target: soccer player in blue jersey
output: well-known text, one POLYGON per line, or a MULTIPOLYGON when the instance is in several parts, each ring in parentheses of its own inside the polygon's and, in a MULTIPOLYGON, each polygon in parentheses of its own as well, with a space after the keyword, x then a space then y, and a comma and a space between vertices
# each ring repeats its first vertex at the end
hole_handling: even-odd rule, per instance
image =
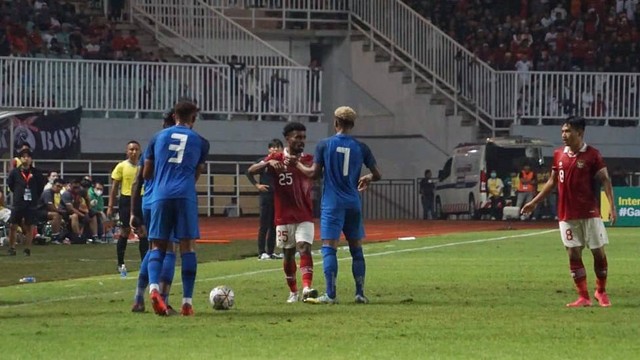
MULTIPOLYGON (((130 227, 135 230, 143 225, 148 231, 151 215, 151 209, 149 201, 153 187, 153 179, 148 180, 144 180, 143 176, 144 156, 140 158, 135 179, 132 186, 131 195, 131 210, 130 227), (134 210, 138 205, 141 200, 142 219, 139 218, 134 210), (141 191, 144 186, 145 192, 143 197, 141 191)), ((175 268, 175 253, 180 247, 174 244, 172 251, 167 251, 164 258, 160 275, 160 292, 168 309, 168 315, 175 315, 176 313, 168 303, 168 298, 171 285, 173 280, 175 268)), ((143 295, 149 282, 148 269, 148 261, 150 254, 148 250, 141 263, 139 273, 134 301, 131 312, 145 312, 144 296, 143 295)), ((173 109, 163 118, 163 129, 170 127, 175 125, 174 113, 173 109)))
POLYGON ((150 297, 155 313, 162 316, 167 315, 167 307, 160 293, 159 279, 163 261, 172 236, 179 240, 182 264, 183 299, 181 313, 184 317, 194 315, 192 300, 197 268, 195 249, 195 240, 200 237, 198 222, 198 215, 196 185, 197 178, 204 169, 204 165, 209 149, 209 142, 191 129, 198 113, 198 108, 193 102, 181 101, 174 107, 175 113, 176 125, 158 132, 151 140, 146 150, 143 174, 145 180, 153 179, 153 189, 149 202, 151 206, 151 217, 149 235, 152 245, 148 262, 150 297))
POLYGON ((377 181, 382 177, 375 158, 367 145, 353 138, 350 133, 354 126, 357 115, 350 107, 343 106, 336 109, 334 115, 334 124, 336 135, 322 140, 317 144, 313 166, 307 167, 298 161, 296 166, 308 176, 316 178, 323 174, 324 188, 321 207, 321 229, 323 265, 326 284, 326 293, 316 299, 310 298, 305 301, 315 303, 336 303, 336 282, 338 267, 336 254, 340 236, 343 232, 349 245, 352 261, 352 271, 356 287, 355 303, 369 303, 364 294, 365 273, 366 269, 362 246, 364 232, 359 191, 364 191, 372 181, 377 181), (372 172, 361 177, 362 164, 372 172))

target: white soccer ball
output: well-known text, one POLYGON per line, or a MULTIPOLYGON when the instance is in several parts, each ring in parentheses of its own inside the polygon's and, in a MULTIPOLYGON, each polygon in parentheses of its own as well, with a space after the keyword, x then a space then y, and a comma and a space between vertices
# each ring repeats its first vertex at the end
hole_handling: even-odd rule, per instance
POLYGON ((226 286, 222 285, 216 287, 210 292, 209 299, 211 306, 216 310, 228 310, 233 307, 234 303, 234 291, 230 288, 226 286))

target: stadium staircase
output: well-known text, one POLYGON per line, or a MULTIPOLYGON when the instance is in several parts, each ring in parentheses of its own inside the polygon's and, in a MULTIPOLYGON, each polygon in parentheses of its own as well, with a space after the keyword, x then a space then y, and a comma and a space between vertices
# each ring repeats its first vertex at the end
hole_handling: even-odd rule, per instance
MULTIPOLYGON (((354 70, 370 68, 357 66, 358 61, 368 62, 373 58, 377 64, 376 74, 391 73, 393 78, 403 88, 402 93, 408 96, 407 88, 411 88, 413 93, 412 99, 407 99, 398 112, 403 112, 408 102, 417 107, 415 113, 424 114, 423 118, 432 119, 439 117, 453 124, 459 124, 464 128, 474 128, 475 138, 508 134, 509 128, 498 128, 481 101, 489 102, 489 95, 477 100, 467 84, 479 76, 491 76, 496 72, 487 65, 476 60, 471 53, 399 0, 352 0, 350 4, 349 19, 352 49, 359 48, 359 52, 351 51, 354 70), (460 64, 473 64, 462 69, 460 64)), ((294 35, 301 31, 297 29, 285 30, 284 21, 294 22, 294 18, 287 18, 287 14, 301 13, 306 5, 308 12, 318 11, 316 2, 295 1, 281 9, 256 9, 250 0, 207 0, 217 13, 226 15, 254 33, 261 33, 266 29, 278 28, 294 35), (272 21, 267 21, 269 12, 280 16, 272 21)), ((373 96, 382 103, 395 101, 395 105, 386 106, 396 117, 403 118, 395 110, 399 104, 392 98, 385 98, 383 93, 386 87, 375 89, 361 82, 371 76, 356 77, 352 80, 368 92, 379 93, 373 96)), ((343 5, 338 1, 326 1, 324 11, 345 12, 343 5)), ((427 137, 439 147, 450 148, 449 144, 436 144, 443 139, 427 137)), ((326 23, 330 27, 336 27, 336 23, 326 23)), ((429 130, 427 125, 423 130, 429 130)))
POLYGON ((204 63, 227 63, 232 55, 238 55, 239 61, 249 66, 301 66, 297 62, 215 8, 206 1, 196 0, 186 3, 170 0, 132 0, 131 9, 131 15, 134 23, 153 33, 157 42, 163 46, 171 48, 177 53, 184 56, 188 56, 204 63))
MULTIPOLYGON (((473 128, 476 138, 509 134, 509 127, 499 127, 491 113, 495 91, 479 91, 473 84, 491 82, 496 72, 419 14, 399 0, 352 0, 349 13, 352 47, 360 49, 360 55, 352 51, 354 59, 365 61, 373 58, 379 70, 400 76, 393 76, 405 88, 411 88, 414 95, 412 103, 424 108, 415 110, 429 120, 441 115, 446 121, 459 124, 464 128, 473 128)), ((276 28, 279 20, 275 18, 272 22, 246 20, 249 14, 263 18, 268 11, 251 9, 241 1, 236 1, 234 8, 230 9, 229 1, 217 0, 197 0, 184 4, 171 0, 132 0, 131 11, 133 22, 152 33, 159 44, 173 49, 178 54, 191 57, 201 62, 226 63, 232 54, 237 54, 246 65, 301 66, 292 59, 258 36, 260 28, 276 28)), ((438 144, 439 139, 432 135, 427 138, 439 148, 450 148, 450 144, 438 144)), ((368 91, 378 91, 367 87, 362 87, 368 91)), ((381 93, 377 100, 385 100, 381 93)))
POLYGON ((484 91, 472 87, 481 80, 492 79, 496 73, 491 67, 479 60, 470 52, 400 0, 352 0, 351 15, 352 38, 361 42, 362 51, 374 53, 376 61, 388 64, 389 72, 400 72, 402 83, 413 87, 416 95, 432 94, 429 99, 432 105, 443 105, 446 109, 446 116, 461 115, 461 126, 478 126, 476 135, 478 139, 493 136, 508 135, 509 127, 499 127, 491 115, 491 91, 484 91))

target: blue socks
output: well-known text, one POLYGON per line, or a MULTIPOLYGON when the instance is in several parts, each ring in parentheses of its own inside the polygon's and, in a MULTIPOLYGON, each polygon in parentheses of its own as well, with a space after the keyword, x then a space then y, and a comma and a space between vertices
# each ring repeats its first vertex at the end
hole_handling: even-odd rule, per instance
POLYGON ((176 258, 175 252, 166 252, 162 266, 162 270, 160 273, 159 278, 160 282, 164 284, 167 288, 167 292, 165 293, 161 291, 161 294, 166 304, 168 304, 168 298, 169 296, 168 289, 171 285, 174 278, 176 258))
POLYGON ((143 296, 146 288, 149 283, 148 265, 148 261, 150 256, 150 252, 147 252, 142 260, 140 267, 139 274, 137 282, 137 287, 135 297, 135 301, 138 303, 143 303, 144 301, 143 296))
POLYGON ((195 252, 189 252, 181 254, 182 266, 182 273, 181 271, 183 286, 183 303, 190 303, 193 296, 193 292, 194 288, 197 269, 197 261, 195 252))
MULTIPOLYGON (((160 273, 162 269, 164 257, 165 257, 165 253, 160 251, 159 249, 154 249, 149 251, 148 264, 148 270, 149 284, 153 286, 153 285, 158 286, 159 283, 160 273)), ((155 289, 150 288, 150 291, 155 289)))
POLYGON ((352 258, 352 271, 355 282, 356 291, 356 295, 364 296, 364 284, 365 280, 366 266, 362 246, 358 246, 356 247, 350 247, 350 251, 352 258))
POLYGON ((323 259, 323 266, 326 284, 326 293, 330 298, 335 299, 336 297, 336 279, 338 270, 338 266, 336 254, 336 249, 329 246, 323 246, 321 250, 323 259))

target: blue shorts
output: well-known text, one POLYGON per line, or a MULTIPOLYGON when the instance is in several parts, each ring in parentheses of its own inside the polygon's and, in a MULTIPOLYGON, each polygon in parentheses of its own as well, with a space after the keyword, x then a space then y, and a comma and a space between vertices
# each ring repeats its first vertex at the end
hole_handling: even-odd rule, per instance
POLYGON ((198 214, 197 201, 186 199, 166 199, 157 201, 151 205, 151 217, 149 235, 149 240, 168 240, 172 239, 187 240, 199 239, 200 235, 198 221, 198 214))
POLYGON ((148 232, 150 228, 151 214, 151 208, 149 207, 143 207, 142 210, 142 219, 141 219, 147 230, 148 232))
POLYGON ((360 209, 333 209, 323 208, 321 212, 321 240, 336 240, 340 238, 341 233, 344 233, 346 240, 359 240, 365 237, 364 229, 362 217, 360 209))
MULTIPOLYGON (((149 207, 143 207, 142 210, 143 220, 142 220, 148 232, 150 231, 151 213, 151 208, 149 207)), ((179 240, 175 238, 172 233, 170 240, 173 242, 179 242, 179 240)))

